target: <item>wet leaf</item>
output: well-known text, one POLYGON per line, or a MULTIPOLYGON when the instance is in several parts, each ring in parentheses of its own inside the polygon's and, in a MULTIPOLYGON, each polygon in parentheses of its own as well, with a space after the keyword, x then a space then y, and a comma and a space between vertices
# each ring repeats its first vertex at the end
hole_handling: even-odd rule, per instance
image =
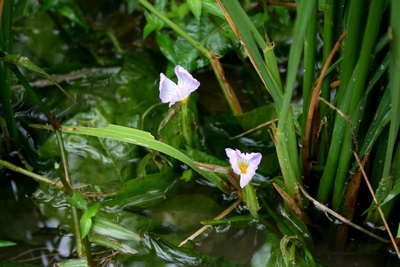
POLYGON ((185 266, 218 266, 222 267, 235 266, 235 264, 227 261, 222 258, 218 259, 213 258, 184 248, 179 248, 167 242, 157 235, 152 233, 148 233, 145 237, 145 243, 147 247, 153 251, 157 251, 157 256, 169 262, 185 266))
POLYGON ((166 200, 153 208, 154 218, 163 218, 163 224, 174 228, 178 227, 180 230, 182 236, 180 240, 176 240, 178 245, 182 240, 184 235, 197 230, 202 227, 201 221, 207 219, 211 219, 217 216, 224 209, 208 196, 200 194, 186 194, 184 195, 178 195, 166 200))
POLYGON ((58 263, 56 266, 61 267, 87 267, 88 265, 87 260, 85 259, 70 259, 58 263))
POLYGON ((199 21, 200 21, 200 19, 202 11, 202 0, 188 0, 187 3, 195 18, 199 21))
POLYGON ((0 61, 6 62, 12 64, 16 66, 21 67, 36 73, 42 76, 55 84, 65 96, 67 96, 73 103, 77 104, 77 103, 60 85, 53 77, 26 57, 16 54, 12 54, 4 53, 4 54, 0 56, 0 61))
MULTIPOLYGON (((225 38, 211 21, 207 19, 202 19, 199 21, 193 18, 188 18, 185 22, 185 31, 203 46, 210 49, 215 54, 220 56, 224 55, 236 47, 238 43, 236 39, 232 40, 225 38)), ((197 70, 209 64, 209 60, 205 57, 191 44, 182 37, 178 36, 171 46, 171 39, 165 36, 161 36, 161 38, 157 40, 159 46, 164 55, 169 59, 174 59, 173 64, 168 67, 171 69, 176 65, 180 65, 189 71, 197 70)), ((226 27, 226 22, 217 21, 222 25, 219 27, 226 27)))
POLYGON ((0 240, 0 247, 5 247, 14 246, 17 244, 15 243, 10 241, 0 240))
POLYGON ((67 126, 62 127, 62 132, 80 135, 94 136, 112 140, 115 141, 122 141, 124 142, 138 145, 158 151, 166 154, 181 161, 189 166, 224 192, 229 192, 227 184, 218 176, 214 173, 201 170, 194 164, 193 160, 188 157, 178 150, 166 144, 156 140, 154 138, 150 133, 127 127, 125 127, 111 124, 104 128, 100 128, 67 126))
POLYGON ((174 185, 176 181, 176 176, 173 172, 169 171, 168 172, 158 173, 136 178, 129 181, 125 183, 114 199, 108 204, 112 206, 117 206, 120 208, 127 208, 131 207, 138 208, 145 208, 165 200, 166 195, 169 191, 174 185))
POLYGON ((125 240, 129 240, 140 241, 141 239, 140 235, 122 226, 104 218, 98 217, 94 217, 93 220, 92 231, 97 234, 117 239, 125 240))
POLYGON ((119 251, 125 254, 135 254, 139 253, 138 251, 132 248, 126 244, 115 239, 108 237, 95 234, 91 234, 89 238, 89 241, 95 243, 95 244, 107 247, 117 251, 119 251))
MULTIPOLYGON (((157 31, 162 29, 164 25, 164 22, 154 14, 147 11, 145 11, 145 15, 147 22, 147 23, 144 28, 143 33, 143 39, 146 39, 152 32, 157 31)), ((165 0, 159 0, 155 1, 154 6, 159 12, 164 13, 166 12, 166 7, 167 1, 165 0)))
POLYGON ((85 238, 91 229, 92 225, 92 218, 96 215, 100 208, 100 203, 95 203, 95 204, 88 208, 81 217, 80 222, 80 223, 82 238, 85 238))
POLYGON ((87 204, 81 193, 77 192, 79 191, 74 191, 72 196, 68 197, 67 202, 68 200, 68 203, 75 207, 80 209, 85 210, 87 209, 87 204))

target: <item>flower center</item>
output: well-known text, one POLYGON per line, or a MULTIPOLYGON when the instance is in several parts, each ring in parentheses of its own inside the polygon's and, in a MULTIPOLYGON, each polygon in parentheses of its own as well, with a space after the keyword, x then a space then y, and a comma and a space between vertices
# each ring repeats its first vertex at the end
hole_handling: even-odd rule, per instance
POLYGON ((240 162, 239 164, 239 168, 241 172, 241 174, 245 174, 247 173, 247 169, 249 165, 247 162, 240 162))

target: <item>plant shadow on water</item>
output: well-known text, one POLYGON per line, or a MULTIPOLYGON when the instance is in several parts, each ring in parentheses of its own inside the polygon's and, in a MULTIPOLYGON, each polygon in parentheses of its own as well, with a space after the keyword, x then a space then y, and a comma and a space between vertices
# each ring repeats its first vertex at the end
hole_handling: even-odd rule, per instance
MULTIPOLYGON (((59 222, 56 218, 46 217, 43 214, 33 203, 31 197, 38 187, 37 183, 26 177, 2 171, 0 202, 1 207, 0 222, 0 235, 2 239, 11 241, 16 243, 16 245, 8 248, 2 248, 0 258, 12 260, 18 262, 40 266, 49 266, 68 258, 73 250, 74 246, 73 237, 69 235, 62 234, 59 227, 59 222), (10 208, 13 212, 9 212, 10 208)), ((8 262, 2 262, 3 265, 8 262)))

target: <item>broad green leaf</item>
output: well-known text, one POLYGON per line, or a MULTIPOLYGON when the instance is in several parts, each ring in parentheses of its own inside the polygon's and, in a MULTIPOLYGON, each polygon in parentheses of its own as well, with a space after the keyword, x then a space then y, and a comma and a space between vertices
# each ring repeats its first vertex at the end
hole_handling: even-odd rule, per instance
POLYGON ((174 230, 168 238, 174 241, 180 242, 189 235, 201 228, 201 221, 207 219, 212 219, 223 211, 223 207, 218 204, 209 196, 201 194, 192 193, 190 194, 184 194, 175 196, 167 199, 163 202, 151 208, 154 219, 160 219, 165 227, 171 227, 172 230, 177 227, 181 230, 177 234, 178 239, 180 236, 181 240, 175 240, 176 235, 174 230))
POLYGON ((168 192, 174 185, 176 181, 176 176, 173 172, 169 171, 170 172, 164 172, 153 174, 148 175, 143 177, 138 177, 127 182, 123 184, 122 188, 121 188, 116 196, 108 205, 115 206, 126 209, 130 207, 137 208, 145 208, 155 204, 164 200, 168 192))
MULTIPOLYGON (((203 46, 211 50, 215 55, 222 56, 226 54, 238 45, 238 41, 236 38, 232 39, 227 39, 226 37, 222 36, 219 29, 226 27, 228 23, 217 21, 220 25, 218 29, 209 19, 202 19, 199 21, 193 18, 188 18, 185 22, 185 32, 197 41, 203 46)), ((162 52, 167 51, 166 56, 168 58, 176 58, 176 61, 173 61, 175 65, 180 65, 189 71, 197 70, 209 64, 209 59, 204 56, 198 49, 182 37, 178 36, 171 47, 171 42, 164 37, 158 43, 162 52)), ((171 70, 174 66, 170 66, 171 70)))
POLYGON ((187 0, 187 1, 189 8, 190 9, 197 20, 200 21, 200 19, 202 11, 202 0, 187 0))

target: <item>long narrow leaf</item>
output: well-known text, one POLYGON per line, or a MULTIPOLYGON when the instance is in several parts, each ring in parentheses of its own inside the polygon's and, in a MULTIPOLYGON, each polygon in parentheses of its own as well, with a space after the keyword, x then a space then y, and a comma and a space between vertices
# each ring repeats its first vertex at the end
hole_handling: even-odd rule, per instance
POLYGON ((63 126, 61 130, 62 132, 72 134, 77 134, 100 137, 101 138, 108 138, 134 144, 155 150, 164 153, 181 161, 189 166, 225 193, 229 193, 230 191, 228 186, 220 177, 213 173, 202 170, 195 166, 194 161, 178 150, 166 144, 156 140, 154 138, 150 133, 132 128, 110 124, 104 128, 81 127, 73 126, 63 126))

